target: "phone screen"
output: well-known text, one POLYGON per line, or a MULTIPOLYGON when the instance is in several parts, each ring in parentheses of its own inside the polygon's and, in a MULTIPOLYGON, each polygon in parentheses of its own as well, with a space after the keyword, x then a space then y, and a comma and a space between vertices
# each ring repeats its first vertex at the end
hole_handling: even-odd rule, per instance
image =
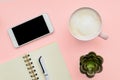
POLYGON ((34 39, 44 35, 50 33, 50 32, 46 23, 43 16, 42 15, 38 17, 24 23, 17 26, 13 28, 12 29, 13 32, 18 43, 18 45, 21 45, 34 39))

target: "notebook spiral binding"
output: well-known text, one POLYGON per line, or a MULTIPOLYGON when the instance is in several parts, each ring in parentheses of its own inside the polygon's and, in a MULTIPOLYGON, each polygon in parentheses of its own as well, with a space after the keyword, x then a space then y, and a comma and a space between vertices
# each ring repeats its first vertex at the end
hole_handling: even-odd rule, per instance
POLYGON ((37 77, 37 74, 35 69, 34 68, 33 62, 32 62, 29 54, 28 54, 24 56, 23 57, 25 64, 26 62, 27 69, 29 72, 30 76, 32 79, 33 80, 39 80, 39 77, 37 77))

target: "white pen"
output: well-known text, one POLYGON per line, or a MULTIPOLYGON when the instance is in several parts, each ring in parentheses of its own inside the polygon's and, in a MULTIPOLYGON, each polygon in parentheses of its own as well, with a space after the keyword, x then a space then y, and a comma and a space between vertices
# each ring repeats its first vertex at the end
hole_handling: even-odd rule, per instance
POLYGON ((49 77, 46 69, 44 60, 42 56, 39 57, 39 62, 42 69, 44 75, 46 79, 47 80, 49 80, 49 77))

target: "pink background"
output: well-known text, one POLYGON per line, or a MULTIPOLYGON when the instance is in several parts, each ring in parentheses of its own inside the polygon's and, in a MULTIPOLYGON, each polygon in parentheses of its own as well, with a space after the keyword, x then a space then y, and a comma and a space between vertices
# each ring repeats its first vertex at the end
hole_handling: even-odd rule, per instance
POLYGON ((66 63, 72 78, 72 80, 91 80, 79 72, 79 60, 80 56, 85 54, 91 51, 94 51, 100 55, 103 56, 104 60, 103 67, 104 70, 100 73, 95 76, 92 80, 120 80, 120 61, 120 57, 119 59, 120 53, 120 35, 119 37, 120 31, 119 29, 120 25, 120 0, 46 0, 0 0, 0 63, 3 63, 10 60, 15 58, 29 51, 35 50, 37 48, 52 42, 57 42, 59 45, 61 51, 66 63), (100 38, 97 38, 93 40, 86 42, 79 41, 72 37, 68 30, 68 24, 69 18, 73 11, 81 7, 90 7, 98 11, 100 14, 102 18, 103 24, 103 32, 107 33, 109 35, 109 39, 108 40, 104 40, 100 38), (16 49, 17 48, 14 48, 8 35, 7 30, 12 27, 28 20, 29 19, 33 18, 43 13, 48 13, 49 16, 52 22, 54 29, 54 33, 41 39, 34 41, 31 43, 16 49))

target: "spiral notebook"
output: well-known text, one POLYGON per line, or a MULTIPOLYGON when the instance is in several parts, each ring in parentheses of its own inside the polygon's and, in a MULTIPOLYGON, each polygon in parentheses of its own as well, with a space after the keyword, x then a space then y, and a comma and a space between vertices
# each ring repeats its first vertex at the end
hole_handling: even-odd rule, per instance
POLYGON ((43 57, 45 62, 45 66, 49 75, 49 80, 71 80, 71 78, 67 68, 63 59, 59 50, 57 43, 53 43, 51 44, 36 50, 32 52, 26 53, 26 55, 19 57, 13 60, 3 64, 0 64, 0 80, 46 80, 41 67, 38 60, 41 55, 43 57))

